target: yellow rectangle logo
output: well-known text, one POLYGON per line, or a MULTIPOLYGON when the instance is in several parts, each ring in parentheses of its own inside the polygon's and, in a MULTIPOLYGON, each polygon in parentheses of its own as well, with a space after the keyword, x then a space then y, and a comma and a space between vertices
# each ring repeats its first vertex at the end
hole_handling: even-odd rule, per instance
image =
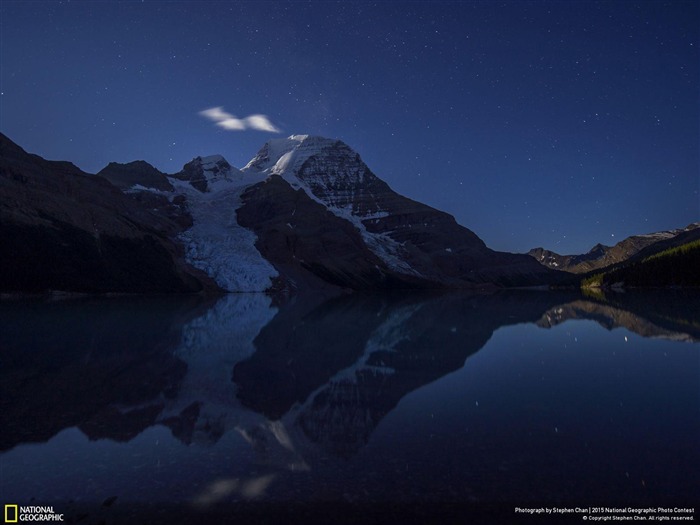
POLYGON ((5 523, 18 523, 18 504, 6 504, 4 507, 4 519, 5 523))

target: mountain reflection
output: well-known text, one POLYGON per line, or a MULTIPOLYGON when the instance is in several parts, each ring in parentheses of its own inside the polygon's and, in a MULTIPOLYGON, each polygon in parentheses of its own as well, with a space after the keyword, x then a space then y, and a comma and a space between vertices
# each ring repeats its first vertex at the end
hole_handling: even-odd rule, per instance
POLYGON ((695 291, 673 290, 660 292, 648 291, 629 291, 625 293, 618 293, 578 299, 559 306, 545 313, 536 325, 546 328, 554 326, 568 320, 583 319, 594 320, 608 330, 623 327, 641 336, 691 342, 700 342, 700 301, 695 291))
POLYGON ((190 296, 175 300, 171 298, 69 299, 51 301, 29 300, 0 301, 0 429, 0 450, 6 450, 20 443, 46 441, 62 429, 77 426, 91 439, 108 438, 120 441, 130 440, 148 426, 154 424, 163 407, 163 400, 173 396, 187 372, 187 366, 172 353, 181 340, 181 326, 190 319, 201 315, 210 305, 190 296))
POLYGON ((262 413, 271 419, 280 419, 292 409, 297 423, 309 440, 340 456, 350 456, 366 443, 372 431, 383 417, 408 393, 462 367, 467 358, 485 345, 495 329, 503 325, 535 321, 562 298, 559 294, 539 293, 511 293, 500 295, 453 295, 427 296, 418 294, 393 296, 376 295, 343 297, 315 305, 302 302, 291 305, 262 330, 255 341, 256 353, 234 366, 233 379, 238 386, 238 396, 244 405, 262 413))
POLYGON ((375 427, 407 394, 463 367, 467 358, 480 350, 500 326, 531 322, 545 329, 573 319, 591 319, 609 329, 623 327, 642 336, 699 342, 700 324, 697 295, 683 292, 630 293, 604 297, 586 297, 574 292, 511 291, 489 295, 446 294, 352 295, 330 299, 296 298, 276 308, 265 295, 229 295, 214 301, 191 297, 93 299, 55 301, 15 300, 0 303, 0 452, 22 443, 46 441, 63 429, 76 426, 91 439, 130 440, 151 425, 165 425, 183 444, 211 445, 233 429, 251 444, 263 463, 284 464, 293 470, 309 468, 300 450, 323 450, 340 457, 354 456, 368 441, 375 427))

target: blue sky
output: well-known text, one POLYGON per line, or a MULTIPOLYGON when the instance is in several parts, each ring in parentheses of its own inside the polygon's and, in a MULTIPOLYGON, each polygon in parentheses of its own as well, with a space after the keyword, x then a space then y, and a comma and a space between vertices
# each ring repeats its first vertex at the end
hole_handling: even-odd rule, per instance
POLYGON ((695 2, 236 2, 3 2, 0 8, 0 130, 25 149, 51 159, 69 160, 94 174, 111 161, 146 160, 165 172, 175 172, 195 156, 219 153, 241 168, 268 139, 300 133, 339 138, 357 150, 373 171, 400 193, 450 213, 495 249, 522 252, 539 245, 563 253, 582 253, 597 243, 612 244, 629 235, 679 227, 700 219, 699 3, 695 2), (255 128, 225 129, 199 113, 216 106, 237 119, 264 114, 280 134, 255 128))

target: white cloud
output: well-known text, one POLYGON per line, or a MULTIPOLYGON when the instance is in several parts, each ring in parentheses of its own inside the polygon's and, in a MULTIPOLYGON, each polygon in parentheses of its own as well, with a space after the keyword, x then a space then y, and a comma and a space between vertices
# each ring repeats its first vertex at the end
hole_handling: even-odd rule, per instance
POLYGON ((240 119, 231 114, 224 111, 223 107, 214 107, 199 112, 199 114, 213 121, 218 126, 224 129, 229 130, 239 131, 247 129, 253 129, 275 133, 279 133, 282 131, 274 125, 265 115, 260 114, 256 114, 240 119))
POLYGON ((244 119, 248 126, 254 129, 271 132, 278 133, 281 131, 273 125, 265 115, 256 114, 248 116, 244 119))

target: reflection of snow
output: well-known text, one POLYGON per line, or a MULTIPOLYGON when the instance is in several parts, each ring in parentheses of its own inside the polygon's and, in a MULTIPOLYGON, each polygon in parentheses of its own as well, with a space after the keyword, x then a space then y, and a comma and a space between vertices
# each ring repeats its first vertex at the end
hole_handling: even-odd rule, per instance
POLYGON ((352 455, 368 442, 370 435, 383 415, 375 404, 376 396, 381 394, 387 378, 397 372, 389 363, 385 363, 381 357, 397 353, 400 344, 410 339, 411 320, 415 318, 423 304, 414 304, 392 309, 383 321, 373 332, 365 345, 363 354, 350 366, 338 372, 309 396, 303 404, 295 406, 285 419, 294 421, 295 434, 312 443, 311 450, 317 445, 341 457, 352 455))
POLYGON ((256 453, 258 462, 266 464, 284 465, 285 468, 291 471, 307 471, 311 468, 297 451, 292 439, 288 433, 285 424, 282 420, 274 421, 270 420, 253 425, 249 425, 247 429, 240 426, 234 428, 251 446, 256 453))
MULTIPOLYGON (((294 471, 308 470, 308 466, 296 451, 292 441, 281 421, 270 422, 263 416, 244 408, 236 397, 236 386, 230 378, 235 364, 251 356, 255 351, 254 339, 277 313, 277 308, 271 307, 271 299, 264 294, 230 294, 223 297, 205 313, 184 326, 181 343, 174 354, 187 364, 187 372, 175 398, 166 402, 166 407, 159 417, 161 421, 180 416, 189 406, 196 405, 200 408, 193 427, 192 443, 213 445, 224 434, 234 430, 250 444, 256 455, 256 463, 294 471)), ((208 487, 195 498, 195 504, 206 506, 230 495, 251 499, 262 495, 275 476, 263 476, 259 479, 241 480, 223 480, 208 487)))
MULTIPOLYGON (((193 403, 198 403, 200 408, 195 430, 200 429, 205 433, 209 430, 228 431, 239 423, 243 411, 236 397, 235 386, 231 379, 232 370, 236 363, 252 355, 255 350, 253 342, 260 331, 276 314, 277 309, 271 307, 271 299, 263 294, 230 294, 223 297, 203 315, 191 321, 183 327, 181 345, 175 350, 175 355, 187 364, 187 372, 175 399, 169 402, 160 419, 176 416, 193 403)), ((199 435, 202 441, 209 441, 206 435, 199 435)))
POLYGON ((359 370, 368 370, 376 374, 393 374, 395 370, 381 363, 377 366, 368 364, 373 353, 380 352, 394 353, 400 342, 409 339, 407 329, 410 325, 409 321, 421 308, 421 304, 408 306, 394 310, 388 317, 372 334, 366 344, 363 356, 352 366, 340 372, 332 378, 331 382, 346 380, 355 380, 359 370))

